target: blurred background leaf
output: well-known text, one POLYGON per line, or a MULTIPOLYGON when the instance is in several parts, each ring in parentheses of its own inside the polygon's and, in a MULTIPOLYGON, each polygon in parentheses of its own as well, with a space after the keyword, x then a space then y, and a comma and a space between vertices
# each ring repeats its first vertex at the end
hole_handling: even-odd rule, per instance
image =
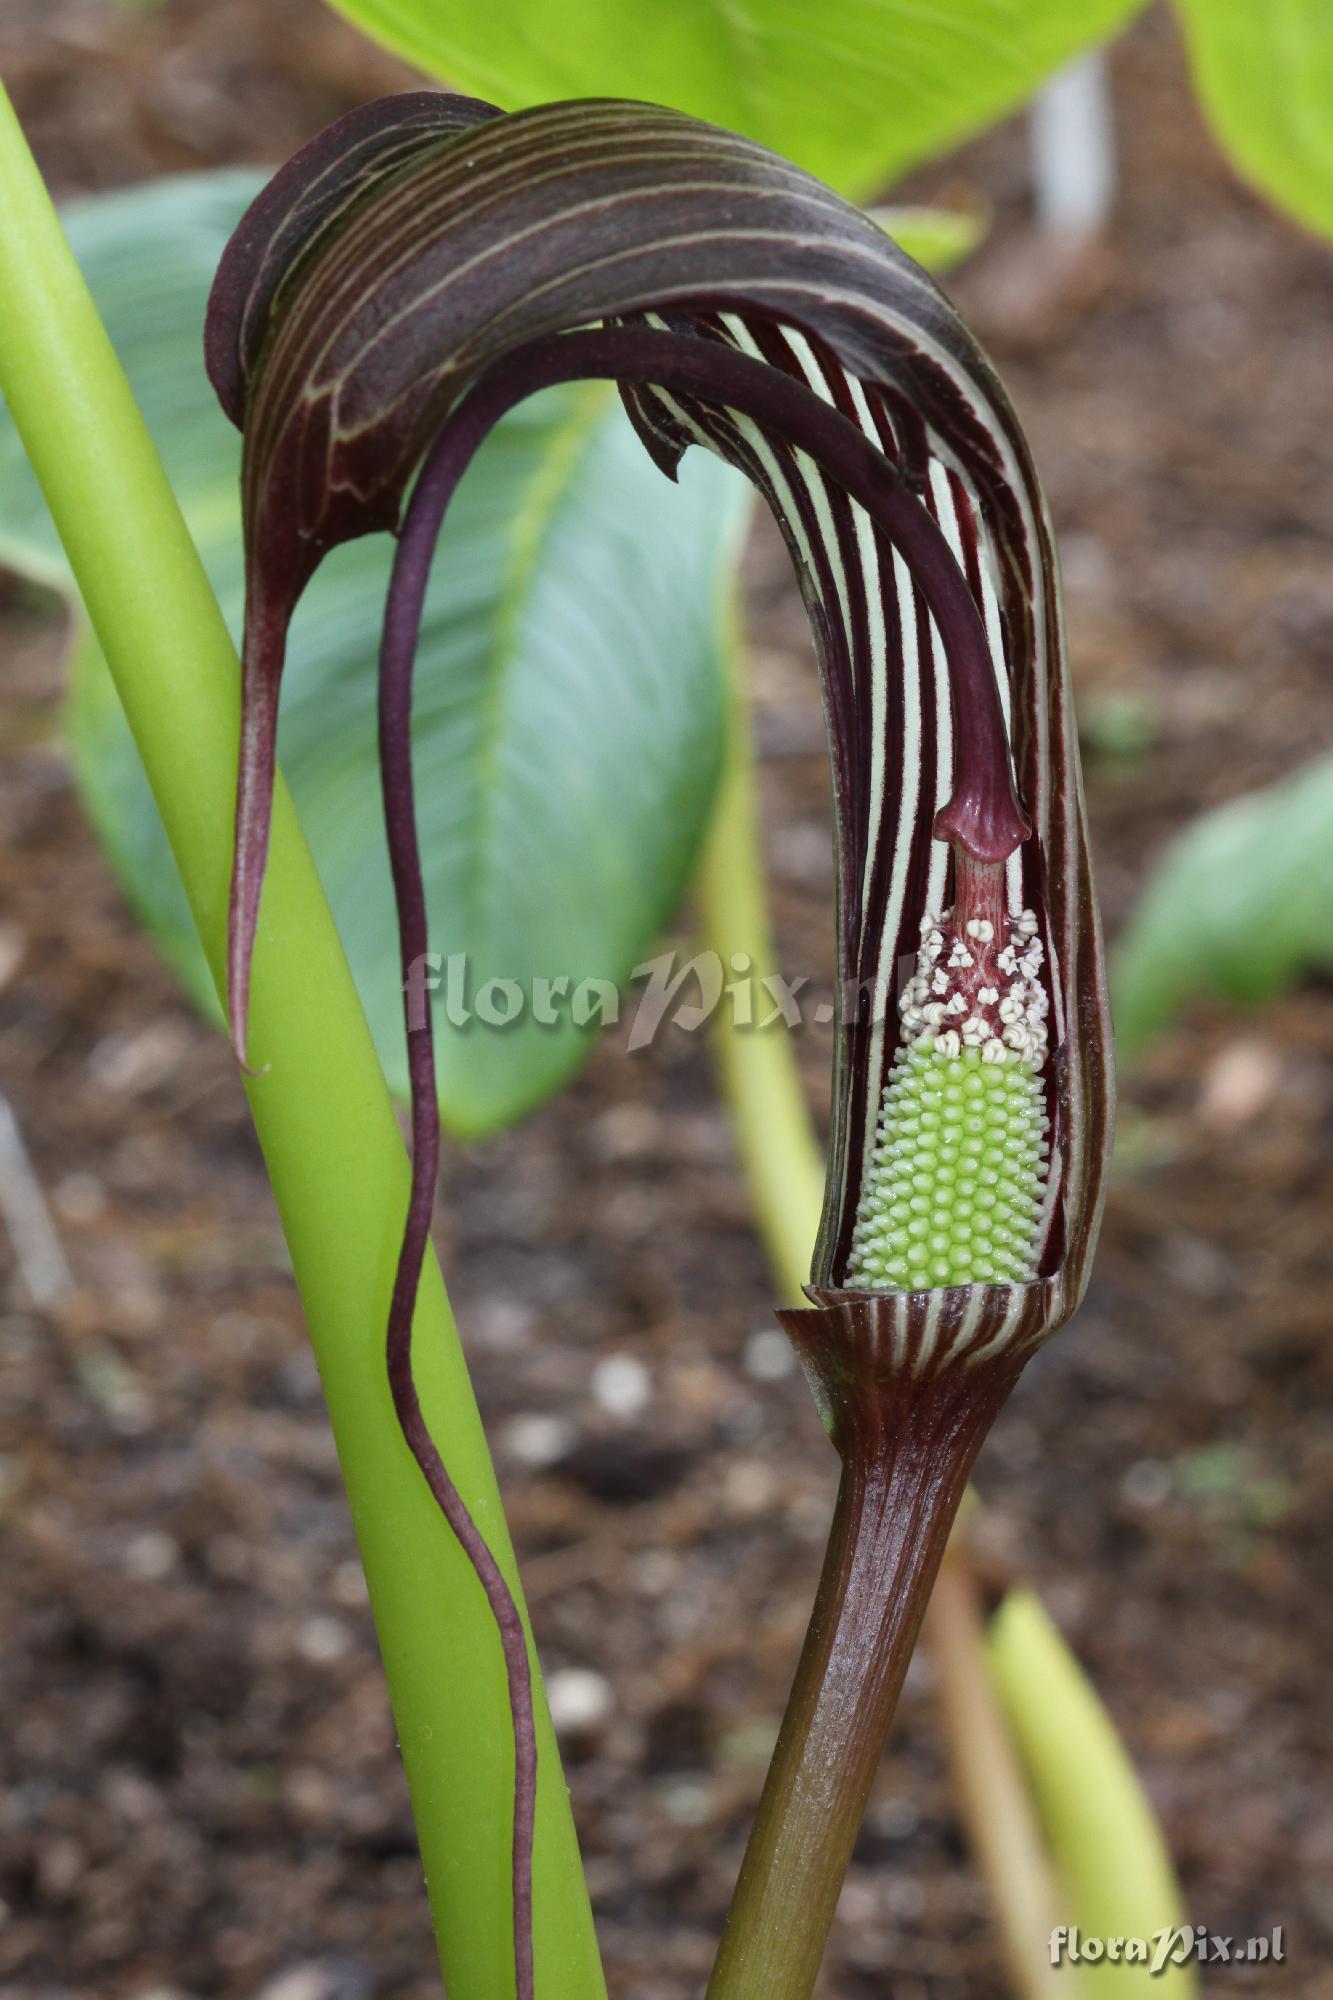
POLYGON ((871 217, 909 255, 938 276, 953 269, 980 246, 989 228, 990 215, 984 204, 979 201, 967 208, 948 208, 919 205, 885 205, 869 210, 871 217))
POLYGON ((1176 0, 1189 51, 1194 85, 1213 131, 1239 172, 1271 200, 1316 232, 1333 235, 1333 9, 1327 0, 1176 0))
POLYGON ((1277 995, 1310 969, 1333 970, 1333 757, 1323 757, 1279 783, 1202 816, 1173 843, 1154 871, 1121 939, 1113 964, 1113 1001, 1118 1045, 1123 1055, 1133 1055, 1192 999, 1207 996, 1251 1006, 1277 995))
MULTIPOLYGON (((648 461, 608 388, 555 391, 519 409, 490 439, 452 509, 423 624, 416 717, 418 808, 434 950, 467 956, 467 1005, 492 977, 518 981, 525 1008, 502 1034, 448 1024, 438 995, 442 1114, 453 1131, 476 1134, 506 1124, 540 1101, 576 1070, 599 1026, 575 1027, 566 1002, 555 1025, 538 1024, 526 1002, 534 976, 626 980, 680 897, 709 815, 721 753, 723 704, 717 610, 750 503, 740 478, 698 452, 689 456, 675 488, 648 461)), ((237 477, 240 439, 218 410, 203 374, 200 337, 206 291, 225 240, 260 180, 235 172, 158 183, 82 203, 67 213, 69 232, 234 630, 239 628, 243 594, 237 477)), ((309 589, 293 624, 280 750, 391 1081, 405 1084, 396 930, 380 817, 375 737, 375 660, 392 544, 379 536, 337 550, 309 589)), ((90 812, 133 902, 198 999, 208 987, 165 836, 96 648, 77 646, 70 719, 76 768, 90 812)), ((11 427, 0 417, 0 557, 20 573, 71 589, 61 550, 11 427)))
POLYGON ((611 94, 672 105, 750 135, 857 198, 867 198, 904 171, 1015 110, 1047 75, 1079 51, 1111 34, 1139 10, 1142 0, 974 0, 963 6, 921 6, 917 0, 850 0, 817 8, 805 0, 638 0, 630 18, 619 0, 405 0, 331 0, 351 22, 424 71, 510 109, 552 99, 611 94))

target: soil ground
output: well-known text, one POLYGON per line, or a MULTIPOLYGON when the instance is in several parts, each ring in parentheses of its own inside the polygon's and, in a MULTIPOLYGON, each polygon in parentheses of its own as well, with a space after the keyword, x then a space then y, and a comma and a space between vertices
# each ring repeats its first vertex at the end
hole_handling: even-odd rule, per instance
MULTIPOLYGON (((258 1155, 226 1049, 192 1014, 129 914, 78 808, 60 738, 61 633, 47 606, 0 582, 0 1073, 77 1283, 57 1310, 34 1312, 17 1271, 0 1278, 0 1592, 4 1605, 0 1991, 5 2000, 425 2000, 439 1991, 406 1798, 321 1395, 258 1155)), ((834 1475, 804 1388, 768 1334, 771 1297, 700 1038, 673 1033, 630 1062, 608 1042, 573 1090, 512 1136, 449 1158, 438 1234, 497 1452, 547 1668, 600 1675, 595 1716, 567 1738, 569 1772, 614 1993, 673 2000, 700 1992, 809 1603, 834 1475)), ((1122 1139, 1094 1287, 1078 1324, 1033 1365, 980 1462, 987 1560, 1032 1577, 1104 1695, 1153 1795, 1197 1921, 1239 1936, 1285 1925, 1285 1965, 1214 1973, 1212 1991, 1326 1995, 1333 1929, 1328 1574, 1333 998, 1313 985, 1248 1020, 1198 1009, 1125 1078, 1122 1139)), ((1153 14, 1115 54, 1123 185, 1108 243, 1059 273, 1029 233, 1022 129, 1012 124, 916 183, 923 196, 975 184, 996 209, 991 241, 952 287, 1009 379, 1044 473, 1064 552, 1100 885, 1114 934, 1162 842, 1202 808, 1292 770, 1333 732, 1333 372, 1327 363, 1333 265, 1234 181, 1199 126, 1170 21, 1153 14)), ((148 12, 93 0, 11 0, 0 28, 0 63, 61 195, 168 171, 282 156, 330 116, 403 76, 309 0, 187 0, 148 12)), ((998 2000, 1005 1990, 995 1941, 950 1797, 928 1663, 918 1659, 850 1878, 822 1989, 829 2000, 998 2000)), ((769 540, 751 555, 755 674, 771 865, 785 963, 830 966, 826 785, 817 699, 798 602, 769 540)), ((827 1043, 811 1028, 800 1049, 815 1103, 826 1088, 827 1043)))

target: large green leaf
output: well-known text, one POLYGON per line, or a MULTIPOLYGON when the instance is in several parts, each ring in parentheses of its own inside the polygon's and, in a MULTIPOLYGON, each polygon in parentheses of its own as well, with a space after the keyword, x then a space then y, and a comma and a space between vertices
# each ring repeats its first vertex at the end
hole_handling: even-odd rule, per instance
POLYGON ((1310 762, 1291 778, 1202 816, 1168 850, 1148 884, 1114 955, 1112 991, 1118 1045, 1125 1054, 1136 1051, 1192 998, 1210 996, 1241 1005, 1256 1005, 1287 988, 1308 969, 1333 969, 1333 756, 1310 762))
MULTIPOLYGON (((648 461, 611 392, 597 386, 549 394, 521 408, 490 439, 451 511, 427 605, 418 678, 416 771, 434 950, 467 956, 467 1024, 451 1025, 439 997, 441 1105, 451 1128, 472 1134, 505 1124, 559 1086, 588 1052, 598 1021, 575 1026, 568 997, 553 1001, 554 1025, 533 1018, 534 978, 624 981, 679 898, 706 822, 717 774, 723 712, 717 610, 749 499, 742 481, 698 452, 688 457, 676 489, 648 461), (524 1007, 511 1026, 494 1028, 475 1018, 477 992, 494 977, 516 981, 524 1007)), ((224 241, 257 184, 250 175, 225 174, 167 182, 81 204, 66 218, 72 239, 234 629, 242 608, 236 435, 219 412, 204 377, 199 341, 206 289, 224 241)), ((283 696, 281 753, 389 1074, 403 1082, 403 1037, 394 913, 379 812, 374 660, 392 545, 378 536, 340 549, 322 567, 296 617, 283 696)), ((208 990, 174 868, 127 730, 95 649, 80 647, 70 717, 76 764, 91 812, 132 898, 197 995, 208 990)), ((12 430, 0 417, 0 561, 70 589, 64 559, 12 430)), ((513 996, 493 992, 487 1010, 505 1012, 513 996)))
POLYGON ((1195 85, 1212 128, 1238 170, 1269 198, 1315 231, 1333 235, 1333 9, 1328 0, 1176 0, 1186 37, 1195 85))
POLYGON ((858 198, 1020 105, 1047 74, 1080 50, 1112 33, 1138 10, 1143 0, 822 0, 638 0, 628 9, 622 0, 448 0, 331 0, 338 10, 366 32, 429 73, 511 110, 536 102, 584 96, 624 96, 671 105, 752 136, 858 198))

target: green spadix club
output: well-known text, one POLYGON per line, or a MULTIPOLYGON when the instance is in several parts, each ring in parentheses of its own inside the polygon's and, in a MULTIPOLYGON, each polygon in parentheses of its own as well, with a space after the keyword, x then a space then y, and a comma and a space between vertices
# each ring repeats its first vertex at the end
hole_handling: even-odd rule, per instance
POLYGON ((924 918, 917 972, 903 993, 900 1012, 902 1042, 884 1091, 876 1139, 859 1201, 848 1272, 848 1285, 910 1291, 975 1284, 1024 1284, 1036 1279, 1034 1248, 1047 1181, 1048 1123, 1042 1080, 1049 1004, 1039 979, 1044 955, 1035 913, 1025 909, 1016 917, 958 917, 954 911, 924 918))

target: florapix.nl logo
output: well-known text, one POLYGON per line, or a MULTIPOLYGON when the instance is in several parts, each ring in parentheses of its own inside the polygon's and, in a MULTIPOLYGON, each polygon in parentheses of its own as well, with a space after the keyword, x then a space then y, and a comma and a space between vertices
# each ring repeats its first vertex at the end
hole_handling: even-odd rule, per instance
POLYGON ((1162 1927, 1147 1937, 1084 1935, 1077 1927, 1058 1926, 1050 1932, 1049 1949, 1051 1965, 1138 1964, 1146 1967, 1150 1975, 1162 1976, 1171 1967, 1193 1962, 1210 1966, 1285 1962, 1284 1926, 1275 1925, 1266 1933, 1244 1937, 1210 1931, 1206 1925, 1182 1924, 1162 1927))

